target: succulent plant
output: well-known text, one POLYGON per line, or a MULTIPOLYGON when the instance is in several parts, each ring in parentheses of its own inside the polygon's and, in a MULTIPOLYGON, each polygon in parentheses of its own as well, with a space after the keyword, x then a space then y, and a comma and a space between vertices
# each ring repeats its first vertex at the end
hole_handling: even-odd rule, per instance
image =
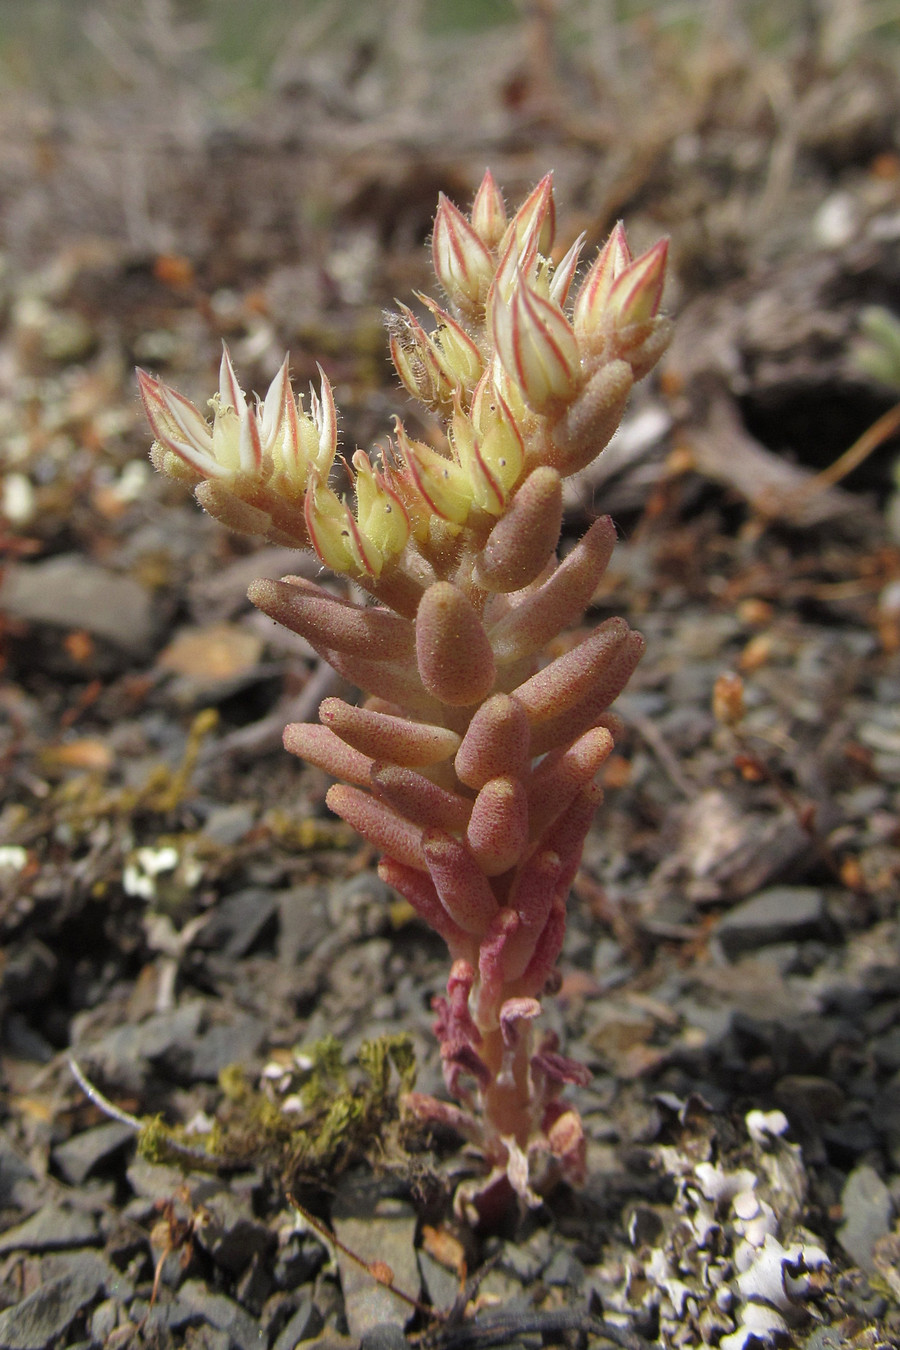
POLYGON ((619 224, 575 286, 583 236, 554 264, 555 208, 550 174, 539 183, 511 218, 489 171, 467 217, 442 195, 432 235, 433 265, 447 308, 424 296, 387 317, 391 356, 404 386, 432 415, 428 441, 414 439, 398 418, 388 446, 373 459, 358 449, 352 457, 353 506, 328 484, 338 445, 337 414, 326 374, 305 409, 290 388, 287 357, 263 399, 248 402, 225 350, 210 421, 182 396, 140 371, 142 398, 156 438, 151 454, 155 467, 192 487, 201 505, 230 528, 301 549, 311 547, 332 572, 351 579, 372 601, 359 605, 299 576, 254 583, 249 596, 262 611, 306 639, 327 663, 368 695, 360 707, 332 697, 321 703, 319 723, 287 726, 285 746, 340 780, 328 791, 327 804, 381 852, 380 874, 446 942, 452 962, 446 997, 435 1002, 445 1081, 455 1104, 410 1093, 408 1107, 423 1120, 449 1123, 481 1149, 489 1174, 472 1203, 483 1209, 514 1192, 529 1205, 560 1174, 576 1184, 584 1173, 585 1141, 579 1116, 560 1096, 564 1084, 587 1082, 588 1070, 560 1053, 553 1034, 535 1035, 543 994, 553 986, 565 929, 567 896, 601 792, 593 780, 612 748, 619 721, 608 710, 641 658, 643 641, 621 618, 610 619, 548 661, 547 646, 583 618, 615 545, 611 518, 599 517, 563 559, 559 557, 563 480, 590 465, 616 430, 634 381, 648 373, 668 344, 670 325, 658 313, 667 263, 664 239, 635 260, 619 224))

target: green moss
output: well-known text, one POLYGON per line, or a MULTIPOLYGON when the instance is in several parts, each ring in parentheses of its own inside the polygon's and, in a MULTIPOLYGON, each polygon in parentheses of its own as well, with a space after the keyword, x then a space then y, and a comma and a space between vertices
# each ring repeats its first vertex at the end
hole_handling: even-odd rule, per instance
POLYGON ((413 1047, 408 1035, 387 1035, 360 1044, 356 1067, 346 1064, 340 1042, 330 1035, 303 1049, 290 1091, 299 1097, 303 1110, 291 1114, 283 1109, 283 1096, 273 1098, 268 1091, 255 1088, 240 1065, 227 1066, 218 1077, 223 1101, 217 1122, 205 1139, 187 1141, 180 1130, 166 1125, 159 1115, 146 1119, 138 1137, 138 1154, 152 1163, 177 1165, 189 1170, 212 1168, 238 1169, 263 1162, 288 1175, 330 1176, 358 1158, 382 1158, 400 1149, 395 1138, 399 1096, 414 1086, 416 1065, 413 1047))

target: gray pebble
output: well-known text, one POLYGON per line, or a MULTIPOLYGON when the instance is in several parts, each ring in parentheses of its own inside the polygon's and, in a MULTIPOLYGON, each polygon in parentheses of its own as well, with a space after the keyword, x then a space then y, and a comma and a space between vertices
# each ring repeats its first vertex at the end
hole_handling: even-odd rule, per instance
POLYGON ((310 1297, 306 1296, 287 1324, 278 1335, 272 1350, 292 1350, 301 1342, 308 1341, 320 1333, 324 1325, 322 1316, 310 1297))
POLYGON ((867 1273, 873 1273, 876 1268, 872 1259, 873 1247, 878 1240, 890 1231, 893 1206, 888 1188, 874 1168, 867 1164, 860 1164, 848 1177, 841 1196, 844 1222, 838 1231, 838 1239, 845 1252, 867 1273))
POLYGON ((109 1298, 105 1300, 97 1306, 92 1315, 90 1322, 91 1338, 103 1345, 108 1337, 118 1324, 120 1308, 117 1300, 109 1298))
POLYGON ((195 1315, 199 1314, 206 1322, 227 1336, 240 1350, 259 1350, 260 1342, 258 1323, 236 1303, 224 1294, 212 1292, 201 1280, 187 1280, 181 1287, 178 1294, 178 1303, 195 1315))
MULTIPOLYGON (((403 1331, 402 1326, 397 1323, 387 1322, 374 1325, 363 1334, 360 1340, 360 1350, 408 1350, 409 1343, 403 1331)), ((288 1350, 288 1346, 283 1349, 288 1350)))
POLYGON ((99 1241, 99 1232, 95 1219, 89 1214, 48 1204, 22 1223, 6 1230, 0 1237, 0 1254, 21 1250, 33 1252, 41 1252, 86 1246, 99 1241))
POLYGON ((52 1153, 53 1159, 67 1181, 74 1185, 80 1185, 98 1168, 135 1139, 135 1132, 130 1126, 113 1121, 75 1135, 55 1148, 52 1153))
POLYGON ((157 620, 150 591, 133 578, 110 571, 75 554, 65 554, 34 562, 10 563, 5 570, 0 590, 0 602, 5 610, 18 618, 67 629, 82 629, 132 655, 141 656, 149 654, 156 634, 157 620))
POLYGON ((71 1271, 46 1281, 19 1303, 0 1313, 0 1345, 5 1350, 45 1350, 67 1331, 81 1311, 96 1297, 104 1281, 99 1266, 92 1273, 89 1269, 76 1266, 71 1271))
POLYGON ((255 1256, 261 1256, 273 1248, 274 1239, 268 1228, 256 1219, 231 1191, 222 1189, 208 1196, 198 1192, 196 1199, 202 1206, 203 1221, 198 1224, 196 1234, 199 1245, 210 1254, 217 1266, 238 1277, 248 1267, 255 1256))
POLYGON ((824 893, 817 888, 800 886, 774 886, 743 902, 723 916, 716 931, 716 936, 727 956, 733 958, 742 952, 793 939, 828 935, 829 926, 824 893))

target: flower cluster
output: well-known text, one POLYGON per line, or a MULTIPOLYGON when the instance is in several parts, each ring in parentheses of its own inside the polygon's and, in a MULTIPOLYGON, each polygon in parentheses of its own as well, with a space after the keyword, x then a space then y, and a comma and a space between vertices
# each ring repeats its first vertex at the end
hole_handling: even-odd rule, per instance
POLYGON ((640 659, 643 641, 622 619, 611 619, 547 664, 546 645, 582 619, 610 557, 616 533, 609 517, 599 518, 561 561, 562 480, 591 464, 616 430, 633 383, 651 369, 669 342, 669 324, 658 314, 666 262, 665 240, 634 260, 619 224, 575 288, 583 237, 553 263, 555 207, 549 174, 511 217, 489 171, 467 217, 442 196, 433 229, 433 265, 447 308, 424 296, 388 317, 391 356, 404 386, 434 416, 430 442, 414 439, 400 421, 376 462, 358 449, 349 466, 353 504, 328 485, 338 443, 334 396, 325 374, 306 411, 291 391, 286 360, 262 401, 249 403, 224 352, 211 423, 181 396, 141 371, 141 393, 156 439, 151 456, 159 469, 193 486, 200 504, 231 528, 315 552, 332 571, 353 579, 375 602, 358 605, 300 577, 256 582, 249 593, 257 607, 306 639, 327 662, 369 696, 360 707, 329 697, 320 706, 320 723, 288 726, 286 747, 341 780, 328 791, 328 805, 382 852, 380 873, 446 942, 453 962, 446 996, 435 1005, 446 1084, 458 1107, 412 1093, 409 1106, 423 1119, 448 1121, 479 1146, 492 1170, 480 1198, 512 1188, 529 1204, 556 1174, 577 1182, 584 1166, 584 1138, 577 1113, 559 1099, 563 1084, 586 1081, 587 1072, 533 1032, 542 994, 552 985, 564 933, 567 896, 599 796, 594 778, 612 748, 617 719, 607 711, 640 659))

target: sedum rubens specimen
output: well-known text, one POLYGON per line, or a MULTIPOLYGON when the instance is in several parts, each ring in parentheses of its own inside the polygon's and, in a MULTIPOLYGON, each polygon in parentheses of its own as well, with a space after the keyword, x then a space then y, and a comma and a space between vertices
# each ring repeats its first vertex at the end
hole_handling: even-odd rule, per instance
POLYGON ((620 224, 574 287, 583 237, 553 264, 554 198, 548 174, 511 218, 488 171, 467 217, 442 196, 433 228, 433 264, 448 307, 419 295, 419 315, 405 306, 387 317, 392 359, 405 388, 433 415, 431 443, 413 439, 398 419, 391 440, 375 461, 358 449, 347 466, 356 499, 352 505, 328 484, 338 445, 336 411, 326 375, 306 412, 291 390, 286 359, 262 401, 247 402, 225 351, 210 422, 181 396, 141 371, 141 395, 156 438, 151 457, 159 469, 192 487, 201 506, 228 526, 282 545, 314 549, 326 567, 356 583, 374 603, 356 604, 300 577, 254 583, 249 596, 264 613, 305 638, 330 666, 369 695, 359 708, 334 697, 323 700, 319 723, 287 726, 285 747, 341 780, 327 794, 328 805, 383 854, 378 872, 446 942, 452 959, 446 997, 435 1002, 445 1082, 457 1105, 412 1093, 408 1104, 421 1119, 447 1122, 479 1147, 491 1171, 475 1197, 479 1208, 513 1190, 528 1204, 560 1174, 576 1184, 584 1173, 585 1141, 578 1113, 559 1098, 564 1084, 587 1082, 588 1070, 559 1053, 553 1035, 536 1035, 541 996, 553 987, 565 926, 566 901, 600 792, 593 779, 612 748, 616 719, 607 711, 641 658, 642 640, 621 618, 610 619, 551 661, 546 646, 582 619, 610 557, 616 533, 609 517, 599 518, 561 561, 562 481, 590 464, 613 436, 633 384, 651 369, 667 345, 670 325, 658 315, 666 261, 665 240, 634 260, 620 224))

